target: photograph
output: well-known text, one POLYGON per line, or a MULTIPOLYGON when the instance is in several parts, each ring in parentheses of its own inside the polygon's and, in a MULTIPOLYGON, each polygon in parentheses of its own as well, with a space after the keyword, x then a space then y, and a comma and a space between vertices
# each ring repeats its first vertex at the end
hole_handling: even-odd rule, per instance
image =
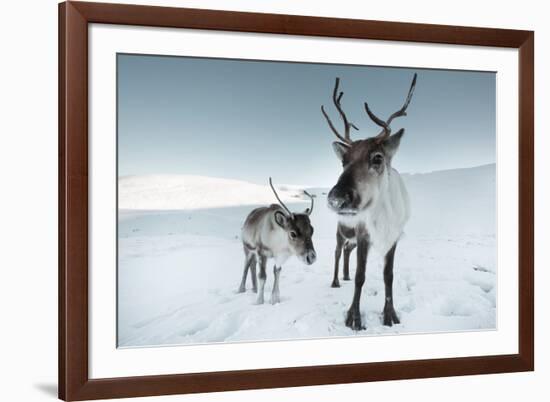
POLYGON ((127 348, 348 337, 487 331, 497 330, 497 209, 496 72, 477 71, 120 53, 116 54, 117 148, 117 348, 127 348))

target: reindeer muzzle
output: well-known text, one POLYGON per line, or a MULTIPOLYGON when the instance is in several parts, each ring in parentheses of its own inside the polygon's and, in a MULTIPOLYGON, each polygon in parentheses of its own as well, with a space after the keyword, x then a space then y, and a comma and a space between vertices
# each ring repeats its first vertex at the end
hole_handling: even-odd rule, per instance
POLYGON ((316 254, 315 250, 308 250, 304 258, 307 265, 312 265, 316 260, 316 254))
POLYGON ((356 213, 354 205, 355 203, 355 195, 353 190, 344 187, 336 186, 331 189, 328 195, 327 201, 330 208, 335 212, 339 214, 346 215, 352 215, 356 213))

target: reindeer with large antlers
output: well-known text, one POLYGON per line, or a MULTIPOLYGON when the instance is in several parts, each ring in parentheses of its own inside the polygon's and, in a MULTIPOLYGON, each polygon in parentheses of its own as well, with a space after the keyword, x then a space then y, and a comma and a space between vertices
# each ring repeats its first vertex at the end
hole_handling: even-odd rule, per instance
POLYGON ((306 191, 303 192, 311 199, 311 205, 302 213, 293 213, 280 199, 274 187, 270 177, 269 184, 279 204, 273 204, 268 207, 257 208, 250 212, 245 221, 242 231, 242 240, 245 257, 244 270, 239 292, 244 292, 246 288, 247 273, 250 268, 254 293, 258 291, 256 279, 256 263, 259 262, 259 279, 260 283, 257 304, 264 304, 264 288, 266 280, 266 265, 269 258, 274 259, 274 281, 271 300, 272 305, 280 302, 279 283, 279 276, 282 269, 282 265, 290 256, 295 255, 309 265, 313 264, 317 257, 312 243, 313 228, 310 222, 310 216, 313 210, 314 202, 313 196, 306 191))
POLYGON ((392 159, 398 148, 404 132, 403 128, 392 135, 391 130, 391 122, 398 117, 405 116, 415 88, 417 75, 415 73, 404 105, 386 120, 382 120, 374 114, 366 101, 364 107, 367 114, 382 130, 376 137, 353 141, 350 136, 350 128, 358 129, 349 121, 340 104, 344 93, 339 91, 339 78, 336 78, 332 99, 344 123, 344 135, 340 134, 322 106, 321 110, 330 128, 339 140, 333 143, 334 151, 343 164, 343 170, 336 184, 328 193, 328 207, 338 214, 337 241, 335 256, 335 267, 332 287, 339 287, 338 274, 338 267, 342 249, 344 249, 344 279, 349 279, 349 254, 357 246, 357 265, 354 296, 345 321, 346 325, 355 330, 365 329, 361 322, 360 307, 361 292, 365 279, 367 256, 371 246, 379 250, 385 257, 384 269, 385 301, 383 312, 383 324, 389 326, 400 323, 393 304, 393 268, 396 246, 409 216, 409 197, 404 184, 398 172, 391 165, 392 159))

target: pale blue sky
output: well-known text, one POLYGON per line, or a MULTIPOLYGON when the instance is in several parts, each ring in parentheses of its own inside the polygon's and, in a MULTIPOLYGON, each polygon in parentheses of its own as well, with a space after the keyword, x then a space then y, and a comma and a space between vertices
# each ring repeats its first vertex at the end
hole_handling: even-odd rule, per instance
POLYGON ((392 165, 402 172, 421 172, 478 165, 495 162, 496 127, 495 104, 496 74, 488 72, 473 72, 358 66, 131 55, 118 55, 118 151, 119 175, 142 174, 189 174, 239 179, 264 184, 270 175, 280 183, 325 186, 333 184, 341 169, 330 145, 335 139, 320 111, 320 105, 324 104, 336 125, 342 127, 331 100, 335 76, 341 77, 342 103, 349 117, 361 130, 352 132, 354 140, 378 134, 378 127, 371 122, 364 111, 363 102, 367 100, 375 113, 384 119, 403 105, 414 71, 419 75, 414 96, 408 109, 408 116, 396 119, 392 125, 393 131, 405 126, 406 132, 392 165))

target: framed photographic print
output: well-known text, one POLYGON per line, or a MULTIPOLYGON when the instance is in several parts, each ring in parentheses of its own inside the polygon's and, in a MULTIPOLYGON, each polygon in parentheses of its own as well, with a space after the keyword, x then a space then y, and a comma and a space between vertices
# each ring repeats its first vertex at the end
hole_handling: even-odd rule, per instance
POLYGON ((59 5, 59 397, 65 400, 78 400, 525 371, 534 370, 533 186, 534 32, 525 31, 112 4, 66 2, 59 5))

